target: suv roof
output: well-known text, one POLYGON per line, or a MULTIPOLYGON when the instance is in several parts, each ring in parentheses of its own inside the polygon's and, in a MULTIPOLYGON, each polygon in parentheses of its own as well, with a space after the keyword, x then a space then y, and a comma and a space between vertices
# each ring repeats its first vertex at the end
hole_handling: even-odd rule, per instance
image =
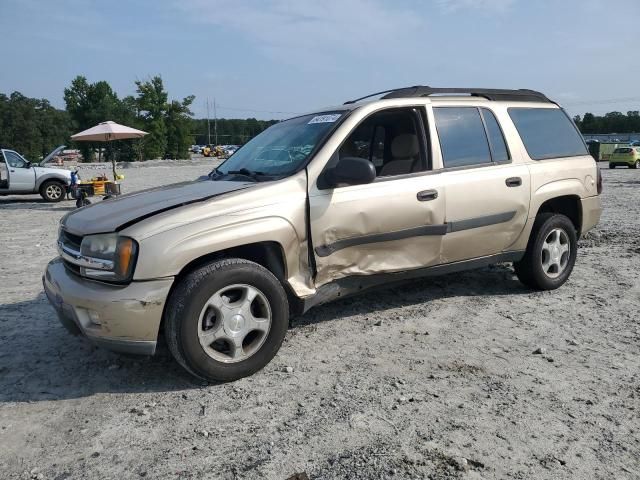
POLYGON ((556 103, 549 99, 543 94, 537 91, 525 89, 512 90, 508 89, 459 88, 438 88, 427 86, 413 86, 387 90, 375 93, 352 100, 346 101, 343 105, 350 105, 371 97, 383 95, 380 99, 423 97, 438 95, 466 95, 485 98, 489 100, 498 101, 542 102, 549 103, 556 103))

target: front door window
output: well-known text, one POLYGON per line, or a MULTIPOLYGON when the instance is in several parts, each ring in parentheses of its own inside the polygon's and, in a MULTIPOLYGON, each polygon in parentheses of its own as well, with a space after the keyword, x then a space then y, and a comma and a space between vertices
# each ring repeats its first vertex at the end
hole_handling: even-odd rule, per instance
POLYGON ((13 151, 5 150, 4 154, 6 161, 10 167, 15 168, 27 168, 28 164, 20 155, 13 151))

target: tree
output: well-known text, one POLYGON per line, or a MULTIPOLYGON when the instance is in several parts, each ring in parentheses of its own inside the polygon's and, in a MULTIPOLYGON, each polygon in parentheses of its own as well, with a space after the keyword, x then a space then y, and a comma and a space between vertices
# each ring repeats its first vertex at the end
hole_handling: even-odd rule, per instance
POLYGON ((70 122, 67 113, 51 106, 47 100, 26 97, 18 92, 14 92, 9 96, 0 93, 0 147, 16 150, 32 161, 37 161, 47 154, 55 147, 66 142, 70 129, 70 122))
POLYGON ((185 98, 180 102, 174 99, 168 106, 166 114, 167 136, 167 149, 166 153, 169 158, 183 158, 187 156, 189 147, 191 143, 191 115, 190 106, 196 98, 192 95, 185 98))
MULTIPOLYGON (((122 113, 122 104, 109 84, 105 80, 90 84, 84 76, 77 76, 72 82, 70 87, 64 90, 64 98, 69 115, 76 131, 81 131, 92 127, 99 123, 110 120, 117 121, 122 113)), ((92 161, 95 144, 86 142, 78 142, 78 147, 81 151, 85 161, 92 161)))
POLYGON ((167 128, 165 122, 165 114, 168 108, 167 102, 168 95, 164 88, 162 80, 160 76, 156 76, 145 82, 136 81, 137 91, 138 95, 137 102, 141 117, 144 119, 145 129, 149 134, 145 140, 144 150, 145 158, 151 159, 156 158, 162 158, 167 148, 167 128))

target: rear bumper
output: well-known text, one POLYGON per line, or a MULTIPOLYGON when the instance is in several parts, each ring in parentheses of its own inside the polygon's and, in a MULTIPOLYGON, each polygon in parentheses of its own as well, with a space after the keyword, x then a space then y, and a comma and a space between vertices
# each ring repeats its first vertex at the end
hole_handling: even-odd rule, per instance
POLYGON ((616 166, 632 166, 635 164, 636 160, 637 159, 629 160, 611 159, 610 158, 609 163, 616 166))
POLYGON ((590 230, 599 222, 602 211, 602 207, 600 195, 596 196, 581 198, 582 208, 582 225, 581 234, 583 234, 590 230))
POLYGON ((125 286, 116 286, 82 279, 66 269, 61 259, 57 258, 49 263, 43 277, 44 290, 50 302, 56 311, 60 321, 73 335, 81 334, 97 345, 117 352, 152 355, 155 351, 158 333, 165 303, 174 278, 140 282, 134 282, 125 286))

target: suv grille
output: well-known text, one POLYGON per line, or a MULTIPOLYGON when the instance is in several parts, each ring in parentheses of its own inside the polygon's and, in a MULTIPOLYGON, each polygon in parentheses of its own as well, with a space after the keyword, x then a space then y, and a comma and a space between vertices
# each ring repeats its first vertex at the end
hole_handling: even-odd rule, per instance
POLYGON ((61 228, 59 241, 60 241, 65 245, 74 249, 75 250, 79 251, 82 240, 82 236, 78 236, 70 233, 62 229, 61 228))
MULTIPOLYGON (((80 252, 80 249, 82 241, 82 236, 75 235, 68 232, 63 229, 60 229, 60 233, 58 241, 66 247, 78 252, 80 252)), ((64 264, 67 269, 77 274, 80 274, 80 267, 76 265, 71 263, 65 259, 63 259, 64 264)))

